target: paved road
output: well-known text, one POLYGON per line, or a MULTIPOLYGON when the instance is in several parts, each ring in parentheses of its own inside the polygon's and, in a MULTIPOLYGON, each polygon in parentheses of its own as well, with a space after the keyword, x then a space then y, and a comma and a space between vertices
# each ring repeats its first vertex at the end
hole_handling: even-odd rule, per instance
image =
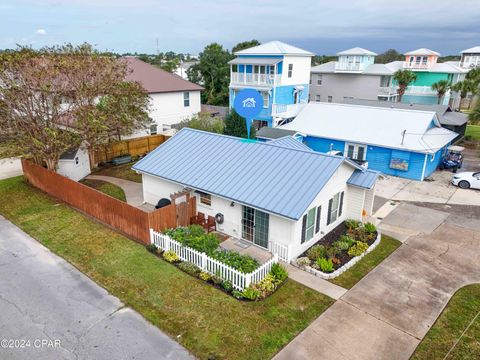
POLYGON ((365 360, 375 359, 402 360, 409 359, 416 347, 440 314, 456 290, 468 284, 480 282, 480 218, 467 217, 408 204, 402 204, 384 219, 393 224, 407 226, 416 234, 407 239, 403 245, 343 296, 279 353, 274 359, 342 359, 365 360))
POLYGON ((7 349, 0 347, 0 359, 46 359, 146 359, 193 359, 186 350, 159 330, 130 308, 124 307, 121 302, 65 261, 50 252, 36 241, 0 216, 0 339, 17 339, 30 340, 30 347, 19 349, 7 349), (41 340, 47 341, 44 346, 52 345, 52 347, 42 347, 41 340), (55 349, 55 341, 59 341, 61 345, 55 349))

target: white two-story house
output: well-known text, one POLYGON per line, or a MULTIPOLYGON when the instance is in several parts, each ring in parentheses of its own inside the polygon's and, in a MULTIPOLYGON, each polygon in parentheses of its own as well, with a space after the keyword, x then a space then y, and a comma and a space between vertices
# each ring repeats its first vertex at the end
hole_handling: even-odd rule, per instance
POLYGON ((230 106, 232 107, 237 93, 244 88, 252 88, 257 90, 263 95, 263 110, 254 120, 253 125, 258 129, 266 126, 275 127, 291 121, 300 111, 308 101, 311 58, 314 54, 305 50, 277 41, 274 41, 236 52, 236 58, 229 62, 231 70, 229 91, 230 106))

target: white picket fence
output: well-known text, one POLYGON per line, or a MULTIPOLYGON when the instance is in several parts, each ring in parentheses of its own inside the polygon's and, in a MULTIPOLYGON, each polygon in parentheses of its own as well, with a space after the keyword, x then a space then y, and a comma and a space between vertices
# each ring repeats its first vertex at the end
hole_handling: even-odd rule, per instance
POLYGON ((290 250, 290 246, 271 240, 269 240, 268 245, 268 250, 273 254, 278 254, 279 259, 288 263, 289 263, 291 259, 290 256, 291 252, 290 250))
POLYGON ((173 250, 182 261, 189 262, 197 266, 202 270, 214 275, 220 276, 223 280, 230 281, 235 289, 241 291, 246 288, 251 284, 263 280, 270 271, 273 264, 278 263, 279 255, 274 253, 273 257, 254 271, 246 274, 239 271, 217 260, 210 257, 204 253, 183 245, 172 239, 167 235, 160 233, 150 229, 150 235, 151 243, 165 251, 173 250))

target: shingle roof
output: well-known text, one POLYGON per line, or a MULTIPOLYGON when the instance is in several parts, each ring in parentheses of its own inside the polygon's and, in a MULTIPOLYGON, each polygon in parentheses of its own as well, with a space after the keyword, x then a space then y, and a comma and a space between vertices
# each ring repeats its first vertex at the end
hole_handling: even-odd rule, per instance
POLYGON ((337 55, 369 55, 376 56, 377 54, 369 50, 359 47, 355 47, 350 49, 342 51, 337 53, 337 55))
POLYGON ((314 54, 310 52, 288 44, 278 41, 272 41, 257 46, 235 52, 234 55, 285 55, 308 56, 313 56, 314 54))
POLYGON ((321 154, 313 151, 306 151, 276 146, 263 142, 248 140, 184 128, 133 166, 134 170, 181 184, 187 187, 205 192, 273 214, 279 215, 296 221, 301 217, 324 186, 335 172, 345 162, 342 157, 321 154))
POLYGON ((458 135, 453 132, 441 127, 435 112, 431 111, 424 111, 373 107, 346 104, 324 103, 308 103, 292 122, 280 127, 285 129, 298 131, 312 136, 380 146, 383 147, 425 153, 433 153, 447 144, 458 135), (404 138, 401 134, 406 131, 404 138))
POLYGON ((79 149, 78 147, 75 147, 68 150, 62 154, 61 155, 59 159, 64 160, 74 160, 76 156, 79 149))
POLYGON ((277 146, 293 149, 308 151, 313 151, 310 148, 301 142, 295 139, 291 136, 286 136, 281 138, 280 138, 269 141, 268 144, 272 145, 277 146))
POLYGON ((138 81, 148 93, 161 93, 187 91, 200 91, 204 89, 198 85, 183 79, 179 76, 168 72, 140 60, 134 57, 129 56, 129 57, 120 58, 127 63, 127 67, 131 71, 126 78, 129 81, 138 81))
POLYGON ((295 135, 296 131, 277 128, 265 127, 263 127, 255 133, 257 138, 268 139, 274 139, 281 138, 286 136, 290 136, 295 135))
POLYGON ((363 188, 370 189, 374 186, 377 179, 381 174, 377 171, 367 169, 365 170, 355 170, 347 181, 347 184, 363 188))

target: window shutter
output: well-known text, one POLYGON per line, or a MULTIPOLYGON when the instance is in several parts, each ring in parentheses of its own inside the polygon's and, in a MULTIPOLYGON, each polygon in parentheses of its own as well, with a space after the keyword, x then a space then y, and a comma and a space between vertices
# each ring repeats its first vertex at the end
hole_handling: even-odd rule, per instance
POLYGON ((306 213, 303 217, 302 224, 302 230, 301 239, 301 243, 304 243, 305 241, 306 226, 307 222, 307 216, 306 213))
POLYGON ((339 208, 338 217, 340 217, 342 215, 343 207, 344 192, 341 192, 340 197, 340 201, 339 208))
POLYGON ((320 228, 321 212, 321 206, 319 206, 317 207, 316 222, 315 233, 318 233, 320 228))
POLYGON ((328 226, 331 222, 331 213, 333 201, 333 199, 330 199, 329 201, 327 217, 327 224, 328 226))

